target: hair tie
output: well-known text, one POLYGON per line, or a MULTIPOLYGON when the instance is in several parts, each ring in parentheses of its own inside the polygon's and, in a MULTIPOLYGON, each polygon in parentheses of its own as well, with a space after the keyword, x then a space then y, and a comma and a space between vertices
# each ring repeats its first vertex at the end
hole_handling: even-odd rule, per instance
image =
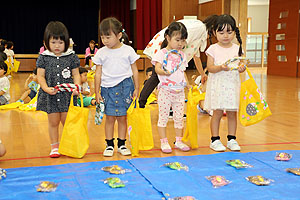
POLYGON ((125 33, 125 29, 122 29, 122 33, 125 33))

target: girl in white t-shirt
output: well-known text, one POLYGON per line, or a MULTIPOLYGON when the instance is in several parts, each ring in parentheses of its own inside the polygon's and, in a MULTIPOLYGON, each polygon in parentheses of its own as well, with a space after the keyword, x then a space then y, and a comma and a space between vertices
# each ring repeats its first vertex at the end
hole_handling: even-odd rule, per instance
POLYGON ((223 115, 223 112, 226 111, 226 113, 228 124, 227 148, 234 151, 239 151, 240 147, 236 140, 237 116, 237 111, 239 107, 239 102, 240 80, 239 74, 245 71, 245 66, 243 63, 235 64, 235 66, 228 66, 224 64, 226 61, 235 57, 243 55, 242 48, 242 42, 239 30, 233 17, 229 15, 214 16, 216 17, 213 27, 213 33, 216 37, 218 41, 217 43, 210 46, 206 52, 208 58, 207 61, 207 67, 209 74, 207 83, 205 100, 204 105, 204 109, 208 111, 213 111, 213 115, 211 119, 211 139, 210 148, 216 151, 225 151, 226 149, 220 140, 219 131, 220 121, 223 115), (240 45, 233 44, 232 42, 235 36, 240 44, 240 45), (237 70, 231 70, 231 67, 235 68, 237 70))
POLYGON ((137 97, 139 88, 138 81, 138 70, 135 62, 139 59, 139 55, 136 54, 133 48, 125 44, 129 40, 120 22, 116 18, 110 17, 103 20, 100 24, 100 31, 101 41, 105 46, 98 50, 96 54, 92 59, 96 65, 95 80, 95 91, 97 103, 104 101, 106 118, 105 125, 105 133, 107 145, 105 150, 103 153, 104 156, 113 156, 114 150, 114 125, 116 120, 118 123, 118 152, 124 155, 130 155, 131 153, 129 149, 127 149, 125 145, 127 128, 127 111, 134 97, 137 97))
POLYGON ((155 70, 158 76, 159 82, 158 89, 159 87, 158 102, 159 109, 158 130, 161 139, 161 149, 163 153, 171 153, 172 151, 166 136, 166 128, 168 120, 169 112, 171 105, 173 110, 173 116, 176 138, 175 147, 183 151, 189 151, 190 149, 187 145, 182 142, 183 130, 183 117, 185 97, 184 88, 187 84, 186 76, 184 72, 188 66, 186 56, 182 50, 186 44, 187 30, 184 24, 180 22, 172 22, 165 31, 165 39, 161 45, 161 49, 152 57, 152 64, 155 65, 155 70))

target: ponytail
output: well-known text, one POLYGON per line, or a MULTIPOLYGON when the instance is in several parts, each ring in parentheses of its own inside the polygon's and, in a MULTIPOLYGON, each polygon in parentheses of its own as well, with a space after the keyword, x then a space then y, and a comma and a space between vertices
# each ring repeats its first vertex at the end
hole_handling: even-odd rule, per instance
POLYGON ((169 29, 168 27, 165 31, 164 36, 165 39, 163 41, 161 45, 161 49, 166 48, 168 44, 168 40, 167 42, 166 36, 169 35, 169 29))
POLYGON ((122 31, 122 37, 120 38, 120 42, 124 43, 122 44, 131 45, 132 43, 132 41, 130 41, 128 35, 126 34, 124 28, 122 31))
POLYGON ((236 37, 240 45, 238 54, 240 57, 243 53, 242 46, 242 38, 241 40, 240 32, 238 27, 237 26, 235 30, 236 34, 236 37))
POLYGON ((218 15, 212 15, 208 16, 205 20, 203 20, 204 25, 205 24, 208 34, 209 38, 208 38, 211 45, 212 43, 211 39, 213 34, 215 22, 218 17, 218 15))

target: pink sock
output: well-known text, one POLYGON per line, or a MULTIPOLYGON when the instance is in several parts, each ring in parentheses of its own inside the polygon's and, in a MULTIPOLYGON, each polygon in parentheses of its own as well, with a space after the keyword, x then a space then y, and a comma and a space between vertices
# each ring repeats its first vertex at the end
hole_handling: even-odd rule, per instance
POLYGON ((160 143, 167 143, 168 141, 168 139, 167 138, 163 138, 159 140, 162 142, 160 143))
POLYGON ((182 137, 177 137, 176 135, 175 139, 176 137, 176 142, 181 142, 182 141, 182 137))
POLYGON ((59 143, 57 142, 52 144, 51 145, 51 149, 58 148, 59 148, 59 143))

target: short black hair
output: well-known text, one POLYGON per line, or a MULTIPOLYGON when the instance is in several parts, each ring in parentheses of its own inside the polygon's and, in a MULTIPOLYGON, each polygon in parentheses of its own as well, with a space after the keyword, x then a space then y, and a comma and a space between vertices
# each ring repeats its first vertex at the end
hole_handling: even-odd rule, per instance
POLYGON ((6 72, 3 74, 6 74, 8 69, 8 68, 7 64, 3 61, 0 61, 0 69, 2 69, 6 72))
POLYGON ((13 45, 14 47, 14 43, 12 41, 8 41, 7 44, 7 49, 10 49, 13 45))
POLYGON ((79 67, 79 74, 86 73, 88 73, 88 70, 87 69, 83 67, 79 67))
POLYGON ((59 39, 63 41, 64 41, 65 45, 64 52, 65 52, 68 50, 70 42, 69 39, 69 35, 68 31, 66 27, 62 22, 56 21, 52 21, 50 22, 49 22, 45 29, 44 36, 44 44, 49 51, 50 51, 50 48, 49 41, 51 38, 55 39, 59 39))
POLYGON ((146 75, 148 72, 152 72, 153 71, 152 67, 148 67, 146 70, 146 75))

